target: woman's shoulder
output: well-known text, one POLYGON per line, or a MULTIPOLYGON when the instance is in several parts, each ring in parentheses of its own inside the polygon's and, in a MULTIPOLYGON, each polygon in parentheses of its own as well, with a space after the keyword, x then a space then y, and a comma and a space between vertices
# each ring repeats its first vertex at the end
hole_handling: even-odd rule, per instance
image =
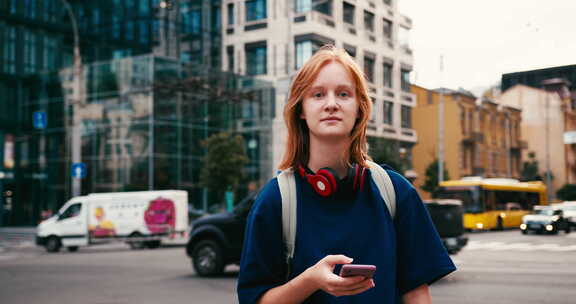
POLYGON ((271 212, 278 212, 279 209, 281 213, 281 198, 277 178, 275 177, 270 180, 266 185, 264 185, 258 194, 252 210, 255 213, 262 214, 260 213, 268 214, 271 212))

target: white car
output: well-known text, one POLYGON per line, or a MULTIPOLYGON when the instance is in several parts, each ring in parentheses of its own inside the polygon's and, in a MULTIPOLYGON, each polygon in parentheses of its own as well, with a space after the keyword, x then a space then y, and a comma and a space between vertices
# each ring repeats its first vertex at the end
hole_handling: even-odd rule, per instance
POLYGON ((566 233, 570 233, 570 224, 563 215, 562 209, 550 206, 535 206, 533 213, 523 216, 522 223, 520 227, 522 233, 525 234, 530 231, 534 231, 540 233, 551 233, 556 234, 562 230, 566 233))
POLYGON ((570 222, 572 227, 576 227, 576 201, 566 201, 560 204, 556 204, 552 205, 556 208, 564 210, 563 211, 564 217, 570 222))

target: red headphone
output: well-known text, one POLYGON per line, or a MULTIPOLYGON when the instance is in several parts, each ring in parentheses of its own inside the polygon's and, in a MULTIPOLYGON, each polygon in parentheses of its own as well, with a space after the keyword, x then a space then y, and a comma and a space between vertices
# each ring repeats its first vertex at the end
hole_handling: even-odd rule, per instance
POLYGON ((319 195, 327 197, 337 192, 339 188, 345 187, 348 184, 352 184, 351 188, 354 192, 359 189, 363 189, 365 177, 365 168, 356 164, 348 170, 348 174, 346 178, 347 183, 341 181, 335 171, 330 168, 326 167, 320 169, 315 173, 308 169, 300 165, 298 169, 299 174, 306 180, 319 195))

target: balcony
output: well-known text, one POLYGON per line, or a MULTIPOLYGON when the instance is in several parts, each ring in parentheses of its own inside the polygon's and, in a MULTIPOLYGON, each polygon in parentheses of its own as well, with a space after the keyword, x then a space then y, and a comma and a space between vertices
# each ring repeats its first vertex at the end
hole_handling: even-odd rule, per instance
POLYGON ((304 13, 296 13, 293 19, 294 23, 316 22, 320 24, 328 26, 332 28, 336 27, 335 26, 334 18, 332 16, 316 11, 312 10, 304 13))
POLYGON ((462 140, 463 144, 471 145, 477 143, 479 144, 484 142, 484 134, 483 134, 479 132, 468 132, 466 135, 465 133, 462 140))

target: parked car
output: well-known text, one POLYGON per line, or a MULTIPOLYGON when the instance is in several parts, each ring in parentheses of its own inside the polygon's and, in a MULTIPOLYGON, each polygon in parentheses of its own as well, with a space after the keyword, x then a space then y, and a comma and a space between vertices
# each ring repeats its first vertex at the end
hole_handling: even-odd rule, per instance
POLYGON ((549 233, 556 234, 562 230, 569 234, 571 230, 570 223, 564 216, 563 210, 555 206, 535 206, 533 213, 524 216, 520 228, 523 234, 526 234, 530 231, 534 231, 538 233, 549 233))
POLYGON ((238 264, 240 260, 247 217, 256 197, 257 192, 250 194, 235 207, 232 212, 226 212, 210 215, 206 215, 192 222, 189 240, 186 247, 186 253, 191 259, 192 265, 197 274, 201 276, 211 276, 221 274, 226 266, 230 264, 238 264))
POLYGON ((464 234, 462 202, 460 200, 450 199, 433 199, 424 201, 433 222, 440 236, 445 247, 450 254, 457 254, 461 249, 467 245, 468 239, 464 234))
POLYGON ((566 201, 559 204, 555 204, 554 206, 559 209, 562 209, 563 213, 563 215, 571 224, 572 228, 576 227, 576 201, 566 201))

